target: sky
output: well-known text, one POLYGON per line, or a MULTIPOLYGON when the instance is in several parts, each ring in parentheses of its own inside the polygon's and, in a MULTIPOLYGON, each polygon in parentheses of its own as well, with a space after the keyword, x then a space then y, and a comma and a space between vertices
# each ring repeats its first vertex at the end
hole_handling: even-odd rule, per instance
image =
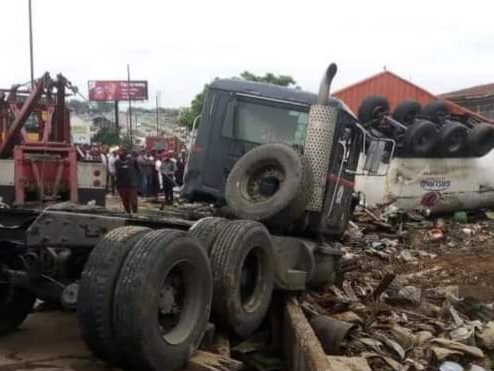
MULTIPOLYGON (((217 77, 233 77, 246 70, 260 75, 268 72, 291 75, 304 90, 315 91, 325 68, 332 61, 337 62, 339 69, 333 85, 338 89, 382 71, 384 67, 434 93, 441 93, 474 85, 494 82, 494 3, 490 0, 450 1, 324 0, 283 1, 273 0, 33 0, 34 55, 35 76, 47 71, 53 74, 62 73, 87 96, 87 80, 127 79, 127 64, 131 65, 131 79, 149 80, 150 105, 154 105, 156 92, 161 91, 161 105, 168 107, 186 106, 203 85, 217 77)), ((0 0, 0 88, 29 81, 28 0, 0 0)))

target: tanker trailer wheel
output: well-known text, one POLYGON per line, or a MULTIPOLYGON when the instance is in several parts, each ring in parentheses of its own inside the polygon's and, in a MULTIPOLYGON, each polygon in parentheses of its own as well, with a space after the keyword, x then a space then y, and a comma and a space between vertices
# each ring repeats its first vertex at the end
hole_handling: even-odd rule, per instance
POLYGON ((435 124, 426 120, 417 120, 409 127, 408 127, 405 133, 405 150, 414 157, 427 157, 431 155, 438 141, 438 130, 435 124))
POLYGON ((237 220, 230 223, 221 230, 214 243, 210 256, 213 275, 213 314, 219 325, 241 337, 245 338, 252 334, 261 324, 269 308, 273 289, 275 272, 274 251, 269 232, 263 225, 255 221, 237 220))
POLYGON ((240 218, 267 222, 279 225, 286 225, 300 217, 304 212, 311 195, 312 184, 309 166, 300 153, 289 145, 283 144, 266 144, 257 147, 247 153, 237 161, 227 179, 225 190, 225 199, 236 216, 240 218))
MULTIPOLYGON (((26 319, 32 308, 36 299, 36 295, 30 291, 20 287, 15 287, 7 283, 1 273, 1 268, 0 271, 0 335, 5 335, 17 329, 20 324, 26 319)), ((22 269, 23 265, 21 261, 16 259, 3 265, 6 269, 22 269)))
POLYGON ((468 129, 462 124, 458 122, 454 121, 448 121, 440 128, 439 135, 438 154, 443 157, 458 157, 462 156, 465 148, 468 133, 468 129))
POLYGON ((412 124, 420 113, 422 109, 421 105, 417 102, 412 100, 406 100, 399 103, 394 110, 392 115, 394 119, 407 126, 412 124))
POLYGON ((470 130, 467 137, 467 142, 468 154, 471 156, 481 157, 489 153, 494 147, 494 126, 489 124, 484 123, 475 124, 470 130))
POLYGON ((82 337, 89 349, 97 356, 107 362, 114 364, 122 364, 122 357, 116 342, 112 318, 113 314, 113 295, 122 265, 131 249, 150 229, 142 227, 129 227, 116 228, 104 236, 92 251, 82 273, 78 294, 78 301, 77 314, 81 331, 82 337))
POLYGON ((450 114, 450 110, 447 104, 441 101, 433 101, 423 108, 422 115, 429 118, 433 122, 437 124, 442 124, 445 122, 446 118, 450 114))
POLYGON ((390 106, 388 101, 385 97, 379 96, 369 96, 364 99, 360 105, 358 111, 358 118, 360 122, 364 124, 377 120, 381 120, 385 116, 389 114, 390 110, 390 106))
POLYGON ((189 234, 199 240, 203 246, 207 254, 209 255, 213 244, 217 235, 222 228, 229 223, 228 219, 217 217, 205 217, 196 222, 192 226, 189 230, 189 234))
POLYGON ((118 343, 123 353, 128 355, 128 363, 136 369, 143 370, 175 370, 184 368, 188 359, 198 347, 206 329, 210 311, 212 295, 212 276, 208 258, 204 249, 196 239, 188 236, 186 232, 166 229, 151 232, 142 238, 130 252, 122 268, 114 296, 114 324, 118 343))

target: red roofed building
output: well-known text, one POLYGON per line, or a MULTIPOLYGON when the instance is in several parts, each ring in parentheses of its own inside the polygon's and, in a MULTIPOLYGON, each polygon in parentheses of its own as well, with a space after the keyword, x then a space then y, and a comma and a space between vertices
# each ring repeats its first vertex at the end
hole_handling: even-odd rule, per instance
POLYGON ((494 83, 489 84, 480 85, 447 93, 441 95, 442 98, 447 99, 471 110, 489 119, 494 120, 494 83))
POLYGON ((433 101, 437 100, 441 100, 447 103, 453 113, 460 114, 467 113, 483 121, 488 121, 478 113, 461 106, 450 100, 435 95, 405 79, 387 70, 337 91, 333 95, 344 101, 352 110, 353 112, 357 113, 362 100, 371 95, 378 95, 386 97, 390 101, 391 111, 400 102, 406 100, 414 100, 424 106, 433 101))

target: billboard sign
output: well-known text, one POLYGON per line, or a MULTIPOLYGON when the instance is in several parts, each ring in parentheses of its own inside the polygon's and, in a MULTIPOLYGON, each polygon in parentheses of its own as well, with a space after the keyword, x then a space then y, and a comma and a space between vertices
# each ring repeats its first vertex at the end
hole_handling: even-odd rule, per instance
POLYGON ((144 101, 148 99, 148 85, 147 81, 130 81, 130 85, 128 81, 104 81, 101 80, 97 81, 89 81, 88 84, 89 101, 96 101, 104 102, 111 101, 125 101, 131 99, 135 101, 144 101))

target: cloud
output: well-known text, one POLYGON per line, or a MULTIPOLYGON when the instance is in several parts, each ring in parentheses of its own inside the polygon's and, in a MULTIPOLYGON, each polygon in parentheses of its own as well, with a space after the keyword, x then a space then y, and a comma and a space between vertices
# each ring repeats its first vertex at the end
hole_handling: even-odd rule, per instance
MULTIPOLYGON (((255 73, 271 72, 292 75, 303 88, 315 91, 325 66, 333 60, 340 64, 335 86, 341 87, 381 71, 384 66, 434 92, 442 92, 489 81, 494 60, 494 29, 490 26, 493 7, 490 1, 470 0, 467 6, 461 1, 439 2, 420 0, 413 2, 348 0, 344 2, 309 0, 302 1, 254 0, 247 2, 220 0, 201 1, 127 0, 33 0, 34 15, 35 67, 37 76, 46 70, 55 73, 61 72, 87 93, 87 79, 126 79, 126 64, 131 63, 133 79, 149 79, 151 98, 159 89, 165 106, 185 106, 205 83, 216 77, 230 77, 248 69, 255 73)), ((27 23, 27 0, 8 1, 0 16, 3 29, 0 86, 29 81, 29 61, 27 23)))

